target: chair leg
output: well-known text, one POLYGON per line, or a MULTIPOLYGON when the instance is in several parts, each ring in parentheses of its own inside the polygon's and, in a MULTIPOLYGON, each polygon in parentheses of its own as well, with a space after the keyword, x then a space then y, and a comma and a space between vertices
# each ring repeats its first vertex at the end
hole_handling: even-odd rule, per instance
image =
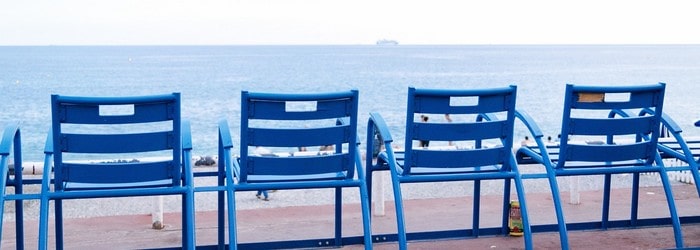
POLYGON ((479 226, 480 218, 479 220, 480 215, 480 209, 481 181, 479 180, 474 180, 473 183, 473 194, 472 219, 472 228, 474 237, 479 237, 480 229, 479 231, 480 225, 479 226))
POLYGON ((49 203, 49 199, 46 195, 42 195, 42 198, 40 204, 40 213, 39 230, 38 249, 42 250, 46 250, 48 246, 47 244, 48 238, 48 231, 49 203))
POLYGON ((227 202, 229 225, 228 224, 229 236, 229 249, 232 250, 237 249, 237 240, 236 233, 237 235, 236 226, 236 220, 235 191, 230 189, 226 191, 227 197, 227 202))
POLYGON ((182 229, 183 235, 183 249, 195 249, 195 231, 195 219, 194 196, 193 189, 189 189, 183 196, 183 209, 181 210, 183 215, 182 221, 183 221, 182 229))
POLYGON ((365 183, 364 181, 367 191, 367 199, 369 203, 370 209, 370 215, 372 215, 372 201, 373 203, 372 196, 372 192, 373 176, 373 171, 371 171, 372 166, 371 165, 367 165, 366 169, 365 178, 365 183))
POLYGON ((601 227, 603 230, 607 230, 608 228, 610 204, 611 190, 611 179, 612 175, 610 174, 605 174, 604 177, 603 199, 602 210, 601 227))
POLYGON ((360 182, 360 196, 361 206, 363 221, 364 243, 366 250, 372 249, 372 239, 371 226, 370 222, 371 218, 370 212, 371 210, 370 206, 369 191, 366 182, 360 182))
POLYGON ((640 173, 633 173, 631 198, 630 223, 631 226, 636 226, 638 222, 639 195, 640 179, 640 173))
POLYGON ((525 249, 533 249, 533 245, 531 228, 530 224, 527 204, 527 200, 525 196, 524 185, 522 180, 520 176, 516 176, 514 179, 515 183, 515 186, 520 206, 521 217, 523 224, 523 229, 525 245, 525 249))
POLYGON ((698 168, 699 163, 700 165, 700 161, 692 165, 692 162, 689 162, 691 174, 692 174, 698 195, 700 196, 700 171, 698 168))
POLYGON ((58 250, 62 250, 64 249, 63 228, 63 222, 62 203, 62 199, 58 199, 54 201, 55 209, 55 215, 56 245, 56 249, 58 250))
POLYGON ((678 216, 672 191, 671 186, 666 170, 662 167, 659 172, 660 176, 664 189, 671 217, 674 232, 675 242, 677 248, 683 248, 683 241, 682 234, 679 217, 678 216))
MULTIPOLYGON (((24 224, 23 217, 24 219, 23 206, 23 200, 15 200, 15 214, 16 220, 15 224, 16 232, 16 245, 17 249, 24 249, 24 224)), ((22 175, 20 170, 15 178, 15 190, 16 194, 23 194, 22 181, 22 175)), ((0 228, 0 239, 2 230, 0 228)))
MULTIPOLYGON (((4 220, 4 205, 5 201, 4 196, 4 191, 3 189, 3 194, 0 194, 0 204, 2 204, 2 207, 0 207, 0 247, 2 247, 2 239, 3 227, 2 223, 4 220)), ((0 187, 0 188, 4 188, 1 184, 0 187)), ((16 231, 16 235, 18 232, 20 231, 16 231)), ((19 245, 19 241, 17 241, 18 243, 19 245)), ((19 219, 18 217, 15 218, 19 219)), ((1 176, 0 178, 2 178, 1 176)), ((19 250, 19 247, 18 248, 19 250)))
POLYGON ((504 179, 504 188, 502 206, 502 219, 501 228, 502 232, 505 236, 509 234, 508 220, 509 221, 510 200, 511 192, 510 194, 511 186, 511 179, 504 179))
MULTIPOLYGON (((217 208, 218 238, 218 245, 219 249, 223 249, 225 246, 226 237, 225 234, 226 228, 225 230, 226 224, 225 220, 226 204, 226 198, 227 192, 223 191, 217 192, 218 200, 217 208)), ((223 184, 219 186, 224 186, 223 184)))
POLYGON ((335 246, 338 247, 342 246, 342 188, 336 186, 335 191, 335 230, 334 238, 335 246))
POLYGON ((394 193, 395 210, 396 214, 397 225, 398 233, 397 231, 398 237, 399 250, 407 250, 407 240, 405 228, 405 224, 404 220, 402 198, 400 185, 398 179, 399 177, 392 171, 392 185, 394 193))
POLYGON ((561 198, 559 194, 558 184, 555 177, 553 173, 549 173, 548 176, 550 187, 552 194, 555 211, 557 218, 558 227, 559 229, 561 249, 569 249, 568 234, 561 204, 561 198))

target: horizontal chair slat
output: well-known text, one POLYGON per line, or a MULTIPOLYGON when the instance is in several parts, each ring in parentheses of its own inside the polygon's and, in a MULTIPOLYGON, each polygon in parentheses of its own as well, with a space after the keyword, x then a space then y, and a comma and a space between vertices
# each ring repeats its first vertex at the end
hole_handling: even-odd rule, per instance
POLYGON ((330 154, 332 155, 313 156, 291 157, 261 156, 249 156, 248 160, 249 164, 248 169, 248 175, 306 175, 332 173, 347 171, 341 167, 347 165, 343 162, 349 161, 350 156, 347 154, 330 154))
POLYGON ((100 114, 100 106, 104 107, 115 106, 113 105, 73 105, 65 103, 59 107, 62 109, 63 117, 61 117, 61 123, 68 123, 91 124, 120 124, 143 123, 171 120, 173 119, 172 115, 174 110, 172 107, 173 104, 165 103, 137 104, 133 105, 133 113, 130 113, 118 115, 104 115, 100 114))
POLYGON ((615 109, 632 109, 653 107, 657 105, 656 100, 658 99, 653 97, 658 94, 657 90, 664 89, 659 85, 652 85, 648 86, 643 86, 632 89, 629 88, 625 89, 622 88, 618 89, 604 88, 606 89, 592 87, 582 88, 579 86, 574 86, 571 98, 575 98, 572 103, 572 108, 577 109, 606 109, 610 110, 615 109), (606 95, 615 94, 624 94, 629 93, 629 100, 608 100, 606 95), (597 95, 602 95, 603 99, 593 100, 585 98, 586 95, 597 95))
POLYGON ((646 156, 654 154, 648 154, 649 146, 649 142, 640 142, 640 143, 621 145, 582 145, 568 144, 566 155, 560 155, 559 158, 569 161, 607 162, 608 161, 621 161, 639 159, 644 159, 646 156))
POLYGON ((453 141, 460 140, 478 140, 502 138, 504 135, 504 130, 507 125, 506 121, 483 121, 485 122, 465 123, 414 123, 414 132, 412 135, 414 140, 440 140, 444 141, 449 140, 453 141))
POLYGON ((571 134, 580 135, 625 135, 641 133, 647 134, 651 132, 654 119, 652 116, 647 116, 643 117, 637 117, 610 119, 572 118, 570 120, 569 126, 571 134))
POLYGON ((500 146, 495 148, 489 148, 469 150, 425 150, 415 149, 411 152, 414 156, 413 167, 451 168, 488 166, 489 165, 502 164, 503 154, 510 153, 500 146))
POLYGON ((103 183, 141 182, 156 181, 166 179, 171 179, 173 174, 173 168, 179 166, 172 166, 172 162, 168 161, 160 162, 134 163, 112 163, 90 164, 64 163, 64 180, 68 182, 103 183))
POLYGON ((500 112, 506 110, 510 104, 508 102, 508 97, 498 95, 474 97, 479 99, 476 104, 472 105, 450 106, 451 98, 471 98, 468 96, 455 97, 445 96, 423 96, 417 95, 414 101, 416 104, 415 113, 435 113, 442 114, 446 113, 469 114, 485 113, 500 112))
POLYGON ((260 128, 249 128, 248 131, 249 139, 248 144, 258 146, 283 147, 311 146, 328 145, 340 143, 345 143, 349 141, 348 135, 352 134, 348 125, 341 125, 332 127, 309 129, 294 129, 260 128), (338 138, 343 138, 343 141, 339 141, 338 138))
POLYGON ((320 119, 328 119, 333 118, 346 117, 351 114, 351 99, 338 99, 336 100, 324 100, 315 102, 315 107, 309 107, 309 109, 293 110, 287 110, 287 106, 288 102, 284 101, 271 101, 267 100, 259 101, 253 100, 249 103, 248 118, 253 119, 291 120, 320 119))
POLYGON ((173 138, 173 134, 169 131, 163 132, 146 133, 132 134, 67 134, 63 134, 64 145, 61 151, 65 152, 80 153, 128 153, 143 152, 163 150, 169 150, 173 148, 173 144, 177 139, 173 138))

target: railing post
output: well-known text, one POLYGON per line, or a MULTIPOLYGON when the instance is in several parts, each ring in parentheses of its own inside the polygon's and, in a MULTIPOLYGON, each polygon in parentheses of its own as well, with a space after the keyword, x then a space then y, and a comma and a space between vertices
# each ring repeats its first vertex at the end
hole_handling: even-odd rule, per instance
POLYGON ((154 200, 154 209, 152 213, 151 212, 152 220, 152 228, 155 229, 163 229, 165 226, 163 218, 163 196, 156 196, 154 200))
POLYGON ((570 182, 570 204, 576 205, 580 204, 580 176, 571 176, 570 178, 569 176, 570 182))
POLYGON ((373 179, 373 188, 372 192, 374 196, 373 198, 374 202, 374 216, 385 216, 385 199, 386 201, 385 192, 384 181, 387 171, 372 171, 373 179))

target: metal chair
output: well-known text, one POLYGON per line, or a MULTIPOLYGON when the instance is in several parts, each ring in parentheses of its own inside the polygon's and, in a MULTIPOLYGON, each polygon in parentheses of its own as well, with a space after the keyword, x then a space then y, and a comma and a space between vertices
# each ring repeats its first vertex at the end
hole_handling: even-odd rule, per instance
POLYGON ((56 249, 63 249, 63 199, 73 199, 165 195, 182 195, 182 249, 194 249, 194 209, 190 150, 192 149, 189 124, 181 120, 180 93, 173 94, 130 97, 82 97, 51 95, 52 127, 47 139, 41 195, 39 242, 40 249, 47 249, 49 206, 49 201, 54 200, 55 210, 56 249))
POLYGON ((405 127, 406 132, 403 152, 395 152, 392 144, 393 140, 389 128, 379 113, 371 113, 368 124, 367 143, 367 152, 378 152, 376 163, 368 156, 366 162, 370 184, 373 171, 388 170, 391 174, 397 220, 399 249, 406 249, 408 237, 405 228, 401 183, 418 183, 458 181, 473 181, 474 185, 472 230, 455 233, 450 231, 430 232, 431 237, 477 237, 483 234, 496 234, 507 235, 509 231, 508 221, 511 196, 510 191, 512 181, 514 181, 521 210, 525 248, 532 249, 532 239, 523 184, 512 150, 516 95, 517 90, 516 86, 502 88, 449 90, 445 89, 423 89, 409 88, 405 127), (502 215, 501 227, 490 231, 480 228, 480 188, 482 180, 504 180, 502 215), (454 122, 443 123, 418 120, 418 115, 424 116, 450 114, 454 122), (416 141, 420 141, 424 146, 439 143, 466 143, 471 145, 448 149, 432 146, 428 147, 414 146, 416 141), (385 151, 380 151, 375 144, 384 145, 385 151), (381 143, 373 143, 378 139, 381 143))
POLYGON ((650 172, 658 172, 663 186, 670 213, 670 219, 673 225, 676 247, 683 247, 683 243, 680 225, 670 184, 667 173, 657 149, 660 126, 662 118, 665 84, 661 83, 650 85, 626 86, 583 86, 567 84, 566 88, 560 141, 558 146, 548 146, 542 140, 543 134, 531 116, 524 112, 518 112, 517 116, 528 128, 537 145, 536 147, 521 147, 518 151, 518 155, 536 163, 544 165, 552 193, 562 248, 569 249, 567 227, 574 227, 578 229, 607 229, 615 224, 609 219, 611 182, 611 174, 633 174, 630 220, 621 224, 628 226, 641 225, 638 216, 639 182, 639 173, 650 172), (567 224, 563 213, 561 200, 556 177, 565 176, 580 176, 583 175, 604 175, 602 214, 601 222, 567 224))
MULTIPOLYGON (((367 191, 363 169, 358 148, 357 127, 358 90, 344 92, 292 94, 255 93, 246 91, 242 92, 240 157, 232 158, 231 151, 233 147, 227 121, 223 120, 219 123, 219 155, 226 175, 229 241, 229 248, 234 249, 238 248, 236 225, 235 193, 243 191, 327 188, 335 188, 335 238, 317 240, 313 239, 290 242, 264 242, 253 246, 257 248, 292 247, 326 247, 330 245, 339 246, 346 244, 342 236, 341 225, 342 188, 359 188, 363 222, 363 241, 366 249, 372 248, 367 191), (300 147, 319 147, 333 144, 336 150, 329 152, 303 153, 292 153, 300 147), (261 154, 260 148, 264 148, 267 153, 261 154)), ((223 218, 223 212, 220 208, 220 218, 223 218)))

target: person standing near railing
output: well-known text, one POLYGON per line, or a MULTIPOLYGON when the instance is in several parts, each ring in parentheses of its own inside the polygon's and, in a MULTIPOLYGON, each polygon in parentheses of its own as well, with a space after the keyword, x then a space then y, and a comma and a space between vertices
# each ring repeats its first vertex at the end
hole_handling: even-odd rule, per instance
MULTIPOLYGON (((256 197, 265 201, 269 201, 269 197, 268 192, 267 190, 258 190, 256 194, 256 197)), ((260 146, 256 146, 254 153, 260 155, 272 154, 272 152, 268 149, 260 146)))
MULTIPOLYGON (((419 147, 428 147, 429 145, 429 141, 427 140, 420 140, 419 143, 419 147)), ((422 122, 428 122, 429 118, 427 117, 429 116, 423 115, 420 116, 422 122)))

